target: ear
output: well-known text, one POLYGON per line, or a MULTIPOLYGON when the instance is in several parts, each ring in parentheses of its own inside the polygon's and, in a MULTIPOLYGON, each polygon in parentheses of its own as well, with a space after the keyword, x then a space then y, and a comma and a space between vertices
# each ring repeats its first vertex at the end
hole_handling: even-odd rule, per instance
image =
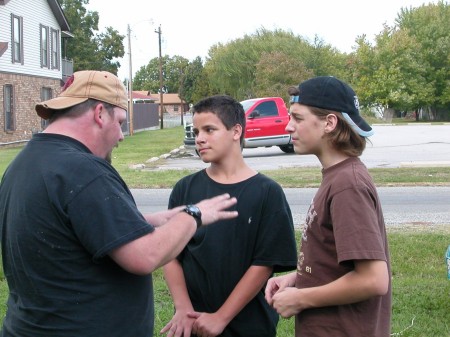
POLYGON ((236 124, 233 128, 233 133, 234 131, 233 138, 234 139, 240 140, 241 134, 242 136, 243 128, 242 130, 242 125, 238 124, 236 124))
POLYGON ((328 114, 325 118, 325 127, 324 129, 325 133, 329 133, 333 131, 336 127, 338 123, 338 117, 334 114, 328 114))
POLYGON ((99 103, 93 108, 94 116, 93 114, 94 120, 94 121, 101 129, 103 126, 104 120, 103 122, 102 117, 107 112, 103 105, 104 104, 99 103))

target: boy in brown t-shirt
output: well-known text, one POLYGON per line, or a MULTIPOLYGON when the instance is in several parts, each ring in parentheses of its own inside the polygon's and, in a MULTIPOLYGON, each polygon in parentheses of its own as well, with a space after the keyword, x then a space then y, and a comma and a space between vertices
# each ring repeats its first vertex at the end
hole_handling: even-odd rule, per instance
POLYGON ((389 252, 383 215, 377 191, 365 165, 359 159, 366 145, 366 137, 373 135, 373 129, 360 117, 358 99, 352 88, 345 83, 333 77, 324 76, 310 79, 288 90, 291 97, 291 120, 286 129, 292 136, 295 152, 299 154, 315 154, 322 165, 323 180, 310 206, 302 233, 301 247, 296 272, 272 278, 268 282, 265 293, 266 299, 283 318, 295 315, 295 336, 324 336, 343 337, 354 336, 390 336, 391 302, 391 289, 389 252))

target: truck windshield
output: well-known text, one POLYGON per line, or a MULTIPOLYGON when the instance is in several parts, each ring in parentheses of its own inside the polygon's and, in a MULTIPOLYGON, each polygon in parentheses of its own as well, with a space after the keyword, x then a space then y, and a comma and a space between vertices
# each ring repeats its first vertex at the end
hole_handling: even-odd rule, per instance
POLYGON ((242 101, 240 102, 243 107, 245 112, 247 112, 250 107, 253 106, 256 100, 251 99, 249 100, 242 101))

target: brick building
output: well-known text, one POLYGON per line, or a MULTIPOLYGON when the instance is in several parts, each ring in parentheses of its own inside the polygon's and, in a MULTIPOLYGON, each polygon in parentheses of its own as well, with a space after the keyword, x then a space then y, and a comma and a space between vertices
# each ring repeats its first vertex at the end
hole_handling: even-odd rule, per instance
POLYGON ((71 62, 64 59, 61 54, 61 47, 63 39, 72 37, 69 25, 57 0, 0 0, 0 64, 0 146, 24 142, 30 139, 33 133, 40 132, 45 126, 45 121, 37 116, 34 109, 36 103, 55 97, 60 92, 62 81, 73 73, 71 62))

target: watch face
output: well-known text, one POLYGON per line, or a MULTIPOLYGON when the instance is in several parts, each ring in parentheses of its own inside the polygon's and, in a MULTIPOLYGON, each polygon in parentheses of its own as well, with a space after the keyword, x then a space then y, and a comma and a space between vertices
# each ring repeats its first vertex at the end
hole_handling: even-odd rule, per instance
POLYGON ((187 207, 190 213, 191 211, 192 215, 193 216, 197 218, 201 218, 201 214, 200 210, 197 206, 193 205, 188 205, 187 207))
POLYGON ((200 227, 202 224, 201 217, 202 215, 200 210, 197 206, 193 205, 187 205, 184 211, 192 216, 193 216, 197 223, 197 227, 200 227))
POLYGON ((191 211, 196 212, 194 213, 199 213, 200 211, 200 209, 195 205, 191 205, 190 207, 191 211))

